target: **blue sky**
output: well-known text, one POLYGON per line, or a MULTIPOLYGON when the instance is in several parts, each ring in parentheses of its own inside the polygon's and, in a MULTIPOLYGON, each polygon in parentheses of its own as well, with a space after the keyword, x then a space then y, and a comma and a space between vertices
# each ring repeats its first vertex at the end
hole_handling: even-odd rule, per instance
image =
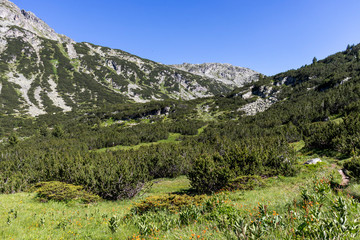
POLYGON ((171 64, 187 62, 194 63, 213 62, 228 63, 239 66, 251 68, 267 75, 271 75, 291 69, 295 69, 311 62, 315 55, 319 60, 336 52, 344 50, 348 44, 356 44, 360 42, 360 0, 216 0, 83 0, 11 0, 21 8, 33 12, 46 22, 58 32, 66 35, 79 42, 84 41, 108 47, 120 49, 142 57, 166 64, 171 64))

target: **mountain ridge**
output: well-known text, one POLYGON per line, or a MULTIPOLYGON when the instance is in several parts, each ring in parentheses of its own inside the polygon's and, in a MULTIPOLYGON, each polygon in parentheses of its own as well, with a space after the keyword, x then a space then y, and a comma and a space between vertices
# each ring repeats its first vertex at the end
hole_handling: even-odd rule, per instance
POLYGON ((235 85, 226 81, 215 80, 209 77, 196 75, 189 72, 136 56, 121 50, 113 49, 84 42, 78 43, 63 35, 58 34, 50 27, 33 13, 22 10, 8 0, 1 0, 0 13, 0 103, 3 107, 0 111, 3 114, 27 114, 34 116, 49 113, 68 111, 85 107, 101 106, 105 104, 132 102, 145 102, 153 100, 176 99, 186 100, 223 94, 232 90, 235 85))
POLYGON ((232 85, 236 87, 240 87, 247 83, 253 82, 259 80, 259 73, 255 71, 248 68, 240 67, 236 66, 226 63, 208 63, 196 64, 185 63, 181 64, 175 64, 170 66, 192 73, 197 75, 204 76, 211 78, 218 81, 221 81, 227 84, 232 85))

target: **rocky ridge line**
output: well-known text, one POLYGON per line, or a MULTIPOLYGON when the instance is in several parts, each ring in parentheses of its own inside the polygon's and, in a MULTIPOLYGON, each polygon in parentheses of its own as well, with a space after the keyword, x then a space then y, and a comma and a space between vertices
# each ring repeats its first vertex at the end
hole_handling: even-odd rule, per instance
POLYGON ((259 80, 259 73, 255 71, 248 68, 240 67, 225 63, 226 64, 216 63, 210 63, 196 64, 185 63, 177 65, 169 65, 171 66, 190 73, 211 78, 222 83, 236 87, 240 87, 247 83, 253 82, 259 80))

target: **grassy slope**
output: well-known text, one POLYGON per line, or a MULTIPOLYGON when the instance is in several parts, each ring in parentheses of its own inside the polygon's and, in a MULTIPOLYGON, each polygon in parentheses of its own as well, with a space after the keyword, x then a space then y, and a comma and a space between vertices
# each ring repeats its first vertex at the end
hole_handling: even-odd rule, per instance
MULTIPOLYGON (((51 202, 41 203, 34 199, 35 195, 31 193, 22 193, 11 195, 0 195, 0 239, 124 239, 128 238, 135 239, 139 231, 132 225, 120 224, 118 233, 112 234, 107 226, 112 215, 123 217, 130 210, 134 203, 149 196, 155 196, 182 191, 190 188, 190 183, 185 176, 174 179, 160 179, 154 180, 151 190, 131 200, 118 201, 114 202, 106 201, 93 205, 86 205, 75 203, 68 204, 51 202), (13 212, 17 212, 17 218, 13 212)), ((307 167, 300 164, 313 156, 305 156, 299 155, 299 165, 301 165, 301 173, 295 177, 274 177, 266 180, 266 187, 260 188, 250 191, 240 191, 221 193, 226 195, 227 203, 247 212, 252 210, 260 202, 279 213, 285 213, 287 204, 297 197, 300 188, 310 182, 314 175, 320 176, 335 173, 336 180, 340 183, 341 179, 334 166, 335 159, 325 158, 323 164, 318 167, 307 167)), ((174 229, 168 232, 160 232, 155 236, 161 239, 187 239, 196 236, 206 239, 225 239, 224 235, 217 229, 212 227, 210 223, 199 223, 195 223, 180 229, 174 229)))

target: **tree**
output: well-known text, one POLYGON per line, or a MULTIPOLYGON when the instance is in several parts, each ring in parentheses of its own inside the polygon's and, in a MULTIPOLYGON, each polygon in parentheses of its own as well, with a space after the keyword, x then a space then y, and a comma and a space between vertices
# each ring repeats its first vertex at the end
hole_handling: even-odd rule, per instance
POLYGON ((39 130, 40 135, 44 136, 45 137, 49 135, 48 126, 47 125, 43 125, 39 130))
POLYGON ((12 134, 8 139, 10 145, 12 146, 16 145, 19 141, 19 140, 16 134, 12 134))
POLYGON ((317 63, 317 59, 318 58, 314 57, 312 63, 315 64, 317 63))
POLYGON ((53 136, 59 138, 63 137, 64 135, 64 131, 60 125, 56 125, 52 133, 53 136))

